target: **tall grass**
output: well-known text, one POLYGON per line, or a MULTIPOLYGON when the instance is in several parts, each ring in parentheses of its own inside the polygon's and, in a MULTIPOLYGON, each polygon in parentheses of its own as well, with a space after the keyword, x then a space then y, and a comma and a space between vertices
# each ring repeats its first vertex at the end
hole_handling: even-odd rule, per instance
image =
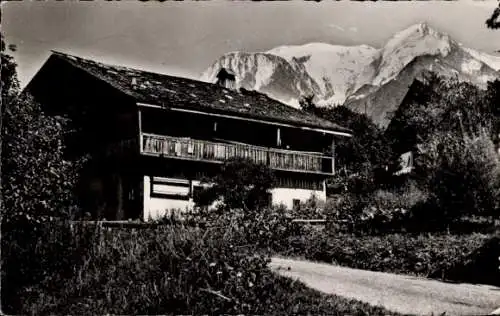
MULTIPOLYGON (((273 226, 264 227, 258 218, 252 221, 242 219, 245 215, 228 214, 218 218, 218 225, 209 225, 205 228, 188 226, 178 223, 145 228, 105 228, 98 225, 55 223, 39 227, 44 232, 31 241, 38 246, 30 249, 31 257, 26 256, 25 261, 40 269, 23 269, 25 273, 30 272, 38 274, 37 278, 25 283, 16 293, 21 304, 15 314, 37 315, 42 314, 260 314, 287 315, 291 314, 384 315, 392 313, 380 308, 334 296, 327 296, 306 288, 301 283, 273 274, 267 267, 269 259, 256 251, 265 245, 257 240, 276 239, 284 232, 273 226), (51 269, 43 270, 43 263, 48 255, 53 262, 60 262, 51 269), (68 256, 75 260, 65 260, 68 256)), ((2 271, 8 274, 17 271, 16 260, 14 256, 7 264, 2 266, 2 271)), ((12 247, 10 255, 15 254, 18 248, 12 247)))

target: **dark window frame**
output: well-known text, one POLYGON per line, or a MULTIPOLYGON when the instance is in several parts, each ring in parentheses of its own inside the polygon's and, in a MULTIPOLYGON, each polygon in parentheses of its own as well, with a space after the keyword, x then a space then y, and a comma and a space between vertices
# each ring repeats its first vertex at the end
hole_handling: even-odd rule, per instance
POLYGON ((183 200, 187 201, 191 198, 192 194, 192 181, 187 179, 168 178, 164 178, 160 177, 150 176, 150 197, 153 198, 171 199, 178 200, 183 200), (187 187, 189 192, 185 195, 183 194, 175 194, 159 193, 154 191, 155 184, 172 185, 170 186, 187 187), (186 183, 172 181, 170 180, 183 180, 188 182, 186 183))

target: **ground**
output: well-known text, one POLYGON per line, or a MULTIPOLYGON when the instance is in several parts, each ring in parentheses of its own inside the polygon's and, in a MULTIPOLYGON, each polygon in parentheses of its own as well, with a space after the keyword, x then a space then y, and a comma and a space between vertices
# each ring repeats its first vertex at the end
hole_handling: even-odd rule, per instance
POLYGON ((368 271, 306 261, 280 258, 275 257, 270 264, 271 268, 282 275, 298 279, 312 288, 328 293, 359 300, 374 305, 380 305, 390 310, 406 314, 425 315, 438 315, 446 312, 446 315, 487 315, 500 307, 500 288, 482 285, 448 283, 410 276, 368 271))

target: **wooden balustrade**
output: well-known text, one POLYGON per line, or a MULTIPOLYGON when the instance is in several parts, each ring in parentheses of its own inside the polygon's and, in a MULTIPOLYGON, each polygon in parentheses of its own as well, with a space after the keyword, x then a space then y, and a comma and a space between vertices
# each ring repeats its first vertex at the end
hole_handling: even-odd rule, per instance
POLYGON ((269 166, 270 168, 277 169, 323 173, 333 173, 323 166, 327 165, 331 165, 331 157, 324 156, 320 154, 276 149, 242 144, 227 143, 197 140, 186 138, 164 136, 149 134, 143 134, 141 154, 155 155, 175 158, 216 162, 223 162, 226 160, 237 157, 248 158, 257 163, 261 163, 269 166), (324 164, 324 159, 328 160, 329 164, 324 164))

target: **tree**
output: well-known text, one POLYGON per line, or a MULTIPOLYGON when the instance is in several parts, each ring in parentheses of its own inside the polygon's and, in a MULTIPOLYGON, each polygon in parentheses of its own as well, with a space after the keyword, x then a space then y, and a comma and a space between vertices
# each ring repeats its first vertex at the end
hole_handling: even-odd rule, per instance
POLYGON ((476 214, 481 215, 493 215, 498 206, 498 201, 500 189, 500 162, 492 141, 486 133, 473 137, 465 137, 455 134, 440 132, 433 136, 423 147, 423 152, 416 161, 416 172, 420 173, 423 183, 430 194, 430 205, 434 211, 432 215, 443 223, 447 223, 464 215, 476 214))
POLYGON ((393 151, 400 152, 411 150, 415 151, 413 178, 417 180, 420 186, 430 194, 427 207, 431 211, 422 218, 433 217, 443 225, 465 214, 484 214, 495 210, 498 206, 500 183, 500 165, 493 140, 498 132, 498 121, 499 82, 495 81, 488 84, 487 90, 483 90, 469 83, 429 74, 421 81, 416 81, 412 86, 404 102, 396 112, 386 132, 387 138, 392 140, 393 151))
MULTIPOLYGON (((6 53, 7 49, 3 34, 0 33, 1 68, 1 92, 0 115, 0 131, 3 131, 3 115, 6 105, 11 103, 14 98, 18 95, 20 89, 16 71, 17 64, 14 60, 14 58, 6 53)), ((2 180, 0 176, 0 208, 2 209, 3 200, 2 197, 2 180)), ((0 137, 0 157, 2 157, 3 137, 0 137)), ((2 172, 2 161, 0 158, 0 175, 2 172)), ((15 50, 15 46, 9 45, 11 51, 15 50)))
POLYGON ((16 64, 12 56, 7 54, 5 44, 2 38, 2 49, 1 53, 2 65, 1 157, 2 169, 0 173, 2 201, 0 215, 2 237, 1 242, 2 264, 2 303, 3 311, 12 314, 18 314, 21 305, 20 294, 25 288, 38 282, 51 272, 48 266, 61 260, 55 255, 58 244, 52 244, 46 240, 51 233, 48 223, 71 218, 77 208, 73 192, 77 179, 80 162, 65 161, 63 139, 70 122, 62 117, 51 117, 44 114, 39 104, 26 92, 19 93, 19 85, 16 72, 16 64))
POLYGON ((336 152, 339 165, 351 172, 356 172, 368 166, 372 168, 383 168, 392 159, 392 153, 389 144, 382 131, 369 117, 364 114, 356 113, 344 106, 328 107, 323 107, 309 106, 309 112, 322 118, 339 124, 353 131, 353 137, 347 138, 339 139, 336 145, 336 152))
POLYGON ((47 116, 43 113, 40 105, 26 92, 20 93, 16 70, 16 64, 13 58, 5 52, 5 44, 2 38, 2 119, 1 134, 2 142, 1 153, 2 171, 1 175, 3 203, 2 216, 8 211, 12 216, 14 212, 22 212, 27 215, 32 215, 68 216, 71 210, 75 205, 72 189, 76 182, 79 163, 65 160, 63 138, 69 127, 69 121, 64 118, 47 116))
POLYGON ((488 82, 488 86, 484 96, 485 107, 489 112, 492 120, 491 125, 492 126, 493 138, 498 144, 500 140, 498 136, 500 129, 500 79, 495 79, 497 80, 488 82))
POLYGON ((340 124, 353 132, 353 137, 349 138, 342 138, 337 140, 335 149, 336 159, 340 168, 335 177, 328 180, 328 184, 329 188, 336 191, 341 190, 343 191, 348 190, 357 194, 368 194, 374 190, 377 186, 387 183, 389 167, 393 164, 394 157, 391 148, 390 143, 385 137, 383 132, 367 115, 356 113, 344 106, 339 106, 317 107, 313 101, 313 96, 305 96, 301 98, 300 103, 302 110, 327 120, 340 124))
POLYGON ((269 202, 269 191, 272 187, 275 181, 273 173, 267 166, 255 163, 249 160, 241 158, 229 160, 221 166, 220 171, 213 177, 204 180, 208 187, 195 197, 195 202, 198 206, 207 207, 217 200, 221 200, 225 209, 233 209, 254 210, 260 207, 268 206, 269 202))
POLYGON ((440 132, 444 132, 471 137, 477 136, 485 131, 492 137, 497 129, 497 122, 498 82, 489 82, 486 92, 472 84, 454 79, 449 79, 430 73, 421 80, 413 83, 403 103, 395 113, 385 133, 387 138, 391 140, 393 152, 402 153, 411 150, 416 152, 419 145, 428 142, 429 138, 440 132))
POLYGON ((8 104, 19 92, 19 83, 16 71, 17 65, 13 57, 6 53, 8 50, 13 51, 17 50, 15 45, 9 45, 8 48, 1 33, 0 35, 1 62, 1 85, 2 105, 8 104))
POLYGON ((21 213, 27 216, 40 216, 44 215, 69 218, 75 209, 77 203, 74 199, 73 190, 78 174, 78 164, 64 160, 64 146, 63 141, 64 129, 69 123, 61 117, 48 117, 43 114, 39 105, 28 94, 23 94, 5 107, 2 135, 3 140, 2 161, 3 168, 2 177, 3 210, 11 215, 15 213, 21 213))
POLYGON ((495 29, 496 29, 500 28, 500 19, 499 21, 500 13, 500 3, 499 6, 493 10, 492 14, 489 19, 486 20, 486 24, 488 28, 495 29))

